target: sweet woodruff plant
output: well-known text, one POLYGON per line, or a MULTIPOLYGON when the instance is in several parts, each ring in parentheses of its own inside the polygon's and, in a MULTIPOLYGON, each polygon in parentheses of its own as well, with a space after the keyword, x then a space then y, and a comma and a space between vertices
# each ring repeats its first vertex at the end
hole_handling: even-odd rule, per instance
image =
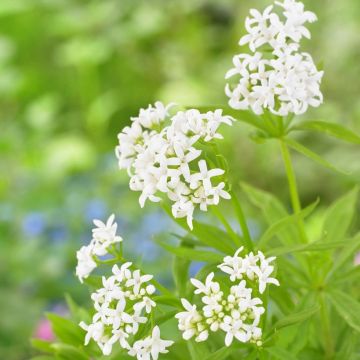
POLYGON ((357 197, 356 189, 340 199, 325 212, 320 236, 316 239, 308 232, 306 219, 316 208, 318 201, 303 209, 299 197, 289 147, 329 168, 335 167, 289 136, 294 131, 318 131, 358 144, 360 137, 339 125, 322 121, 297 121, 294 116, 303 114, 311 107, 318 107, 324 99, 320 89, 323 72, 317 68, 311 55, 301 51, 301 40, 310 38, 309 24, 317 20, 313 12, 305 10, 303 3, 293 0, 285 0, 269 6, 262 12, 252 9, 245 22, 246 34, 240 39, 241 53, 233 57, 233 67, 226 74, 227 83, 225 89, 229 107, 192 109, 157 102, 141 110, 119 134, 116 155, 120 169, 128 172, 130 189, 139 193, 139 201, 141 208, 148 202, 157 202, 186 232, 177 247, 161 240, 157 243, 174 255, 173 275, 176 289, 167 289, 125 257, 114 214, 104 222, 95 219, 91 242, 77 252, 76 274, 81 282, 93 288, 91 296, 93 310, 88 311, 77 306, 69 299, 74 319, 51 318, 59 343, 45 345, 39 341, 34 345, 55 354, 56 358, 91 359, 107 356, 116 359, 208 359, 353 359, 352 353, 360 349, 356 333, 360 328, 359 292, 354 290, 353 282, 360 277, 358 269, 353 267, 352 258, 360 243, 360 236, 349 233, 357 197), (291 215, 275 196, 245 184, 241 188, 242 192, 259 211, 259 217, 269 225, 258 239, 252 239, 239 198, 239 189, 228 180, 229 167, 215 144, 222 139, 221 128, 235 125, 239 120, 256 128, 251 138, 260 143, 272 140, 279 142, 288 180, 293 211, 291 215), (198 212, 206 212, 210 209, 222 226, 210 225, 195 220, 198 212), (204 264, 193 279, 188 275, 190 263, 200 261, 204 264), (231 207, 242 231, 238 233, 229 222, 231 207), (99 282, 94 274, 96 267, 102 267, 107 274, 99 282), (217 206, 228 203, 226 215, 217 206), (164 326, 173 330, 161 331, 164 326))

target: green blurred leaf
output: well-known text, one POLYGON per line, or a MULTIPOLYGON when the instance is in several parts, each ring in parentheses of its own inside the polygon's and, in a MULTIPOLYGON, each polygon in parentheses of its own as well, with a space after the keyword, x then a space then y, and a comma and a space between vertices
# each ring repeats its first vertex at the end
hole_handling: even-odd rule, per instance
POLYGON ((58 338, 62 341, 67 344, 76 345, 83 345, 85 333, 83 329, 81 329, 79 325, 68 319, 62 317, 52 313, 48 313, 47 317, 51 323, 53 331, 58 338))
POLYGON ((33 348, 43 352, 52 353, 53 351, 52 347, 51 346, 51 342, 39 339, 31 339, 31 344, 33 348))
POLYGON ((263 349, 267 352, 272 356, 274 360, 296 360, 297 358, 295 355, 288 351, 284 349, 279 347, 273 346, 274 347, 270 347, 263 349))
POLYGON ((78 322, 83 321, 88 322, 86 321, 90 321, 91 317, 88 312, 77 304, 75 302, 69 294, 65 294, 65 299, 68 307, 72 316, 72 318, 78 322))
MULTIPOLYGON (((214 226, 198 222, 193 220, 194 227, 190 234, 195 237, 197 240, 205 245, 213 248, 222 252, 226 254, 232 254, 235 252, 235 248, 231 238, 226 232, 214 226)), ((163 204, 163 208, 172 219, 179 225, 184 229, 189 232, 189 228, 187 224, 185 219, 175 219, 172 215, 170 207, 167 205, 163 204)))
POLYGON ((357 187, 342 197, 338 200, 328 209, 326 213, 322 231, 323 235, 323 241, 330 242, 344 239, 347 232, 352 221, 355 211, 355 206, 357 199, 358 189, 357 187))
POLYGON ((38 356, 36 356, 31 358, 30 360, 56 360, 56 358, 52 356, 42 355, 38 356))
POLYGON ((208 356, 209 352, 206 342, 195 342, 193 339, 186 341, 186 344, 192 359, 201 359, 207 356, 208 356))
POLYGON ((273 237, 277 235, 280 230, 289 226, 296 224, 298 215, 299 216, 303 218, 305 218, 311 214, 315 209, 319 203, 319 199, 316 200, 316 201, 304 209, 297 215, 295 214, 289 215, 276 222, 269 227, 261 237, 257 245, 258 248, 260 249, 265 246, 266 243, 273 237))
POLYGON ((310 252, 323 251, 330 250, 343 247, 347 245, 342 241, 336 241, 329 243, 323 243, 319 241, 309 244, 302 245, 302 244, 297 245, 283 246, 266 251, 265 254, 268 256, 277 256, 291 253, 304 252, 310 252))
POLYGON ((58 359, 65 360, 89 360, 89 357, 85 352, 78 348, 74 346, 66 344, 58 343, 54 343, 56 344, 52 344, 52 346, 56 353, 58 359))
POLYGON ((338 313, 346 322, 350 326, 357 331, 360 332, 360 302, 351 296, 344 292, 336 289, 332 289, 332 290, 328 292, 329 298, 332 304, 338 313))
POLYGON ((160 295, 162 296, 155 296, 154 299, 155 302, 160 304, 181 308, 181 303, 179 299, 180 298, 167 296, 160 295))
POLYGON ((181 297, 185 296, 186 289, 186 285, 188 280, 189 267, 191 263, 192 262, 187 259, 185 259, 181 257, 175 256, 173 262, 173 274, 174 280, 178 294, 181 297))
POLYGON ((351 265, 353 265, 353 259, 356 253, 356 252, 360 247, 360 233, 354 237, 354 238, 343 241, 345 245, 345 248, 339 253, 334 262, 329 277, 330 278, 339 273, 342 277, 341 271, 342 272, 347 262, 350 262, 351 265))
POLYGON ((229 347, 222 347, 222 348, 214 352, 205 358, 205 360, 222 360, 227 359, 227 358, 233 351, 234 350, 229 347))
POLYGON ((352 332, 351 330, 350 335, 347 331, 340 345, 340 349, 336 354, 334 360, 339 360, 352 359, 352 355, 355 351, 356 350, 355 346, 357 345, 358 341, 358 335, 355 335, 353 330, 352 332))
MULTIPOLYGON (((242 188, 248 196, 249 200, 257 207, 261 210, 264 216, 266 221, 270 226, 285 218, 289 216, 288 212, 286 210, 279 200, 273 195, 265 191, 256 188, 248 184, 240 183, 242 188)), ((300 242, 299 235, 297 229, 293 227, 286 227, 279 230, 276 235, 280 239, 282 243, 288 245, 300 242)))
POLYGON ((360 144, 360 136, 343 126, 339 124, 322 121, 306 121, 295 126, 290 129, 290 131, 296 130, 313 131, 320 132, 348 142, 356 144, 360 144))
POLYGON ((195 250, 190 248, 182 247, 174 247, 170 245, 163 241, 156 241, 159 245, 169 252, 174 254, 185 259, 193 261, 219 262, 219 263, 223 261, 223 255, 213 252, 202 250, 195 250))
POLYGON ((306 147, 294 140, 289 138, 285 138, 284 140, 289 146, 289 147, 308 158, 329 169, 342 174, 349 175, 350 173, 343 170, 339 169, 326 160, 322 157, 306 147))
POLYGON ((320 308, 318 305, 316 305, 296 313, 293 313, 279 320, 273 327, 273 331, 277 331, 281 329, 282 328, 294 325, 304 321, 314 315, 320 308))

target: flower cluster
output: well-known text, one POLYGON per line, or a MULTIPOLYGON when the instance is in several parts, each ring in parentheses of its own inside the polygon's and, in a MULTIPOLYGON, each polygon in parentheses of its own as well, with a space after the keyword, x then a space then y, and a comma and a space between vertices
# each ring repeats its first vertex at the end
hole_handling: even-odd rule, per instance
POLYGON ((251 16, 246 19, 245 27, 248 33, 240 39, 240 45, 248 44, 252 54, 244 54, 236 55, 233 59, 234 68, 228 71, 226 75, 227 79, 234 76, 239 76, 239 81, 234 87, 227 83, 225 91, 229 99, 229 105, 235 109, 250 109, 259 116, 266 109, 277 115, 286 116, 291 113, 300 114, 306 112, 309 106, 317 107, 323 102, 323 96, 320 90, 320 85, 323 73, 317 69, 310 54, 299 51, 300 41, 303 37, 310 38, 310 33, 304 24, 317 21, 316 15, 309 11, 305 11, 302 3, 295 0, 284 0, 283 4, 276 0, 276 5, 282 9, 283 21, 273 10, 273 5, 267 7, 263 13, 253 9, 249 12, 251 16))
POLYGON ((251 342, 261 346, 262 329, 259 327, 261 316, 265 311, 261 298, 253 297, 253 290, 250 286, 253 280, 258 279, 260 294, 264 291, 267 283, 279 284, 277 280, 269 277, 273 270, 273 267, 269 265, 275 258, 266 259, 260 251, 258 255, 250 254, 243 259, 237 255, 243 250, 240 248, 233 257, 224 257, 224 263, 218 266, 222 271, 230 275, 231 283, 240 280, 237 284, 231 286, 230 289, 222 290, 220 286, 219 282, 214 281, 214 273, 210 273, 207 277, 204 283, 196 279, 190 279, 196 289, 195 294, 202 294, 201 303, 201 309, 198 310, 197 305, 191 303, 185 299, 181 300, 185 311, 181 312, 176 315, 179 329, 183 332, 183 339, 188 340, 195 337, 195 341, 200 342, 208 340, 210 332, 216 332, 220 330, 225 333, 225 345, 230 346, 235 338, 241 342, 251 342), (246 274, 246 279, 242 277, 246 274))
POLYGON ((172 212, 175 218, 187 217, 188 226, 192 228, 193 213, 196 207, 206 212, 208 205, 217 205, 221 198, 229 199, 230 195, 224 189, 226 183, 217 181, 217 185, 213 179, 224 174, 224 169, 208 169, 206 161, 202 159, 198 160, 202 151, 194 146, 199 141, 206 143, 214 139, 221 139, 222 137, 218 132, 219 126, 223 123, 231 125, 233 120, 231 117, 222 115, 222 109, 214 112, 201 113, 195 109, 180 111, 171 117, 168 112, 172 105, 165 106, 160 102, 156 102, 154 106, 150 105, 147 109, 141 109, 138 117, 131 118, 131 126, 125 127, 118 136, 119 144, 116 149, 120 169, 127 169, 130 179, 130 190, 141 192, 139 201, 142 208, 147 199, 154 202, 161 201, 160 194, 165 194, 172 202, 172 212))
POLYGON ((257 283, 260 294, 263 294, 266 288, 267 284, 273 284, 279 287, 279 283, 277 279, 270 277, 274 270, 274 266, 270 264, 277 258, 275 257, 266 258, 263 253, 260 251, 255 255, 252 251, 243 258, 238 255, 243 251, 243 247, 241 247, 235 252, 234 256, 226 256, 223 263, 218 266, 220 270, 229 275, 232 282, 239 280, 246 279, 257 283))
POLYGON ((92 338, 101 349, 104 355, 108 355, 112 352, 112 348, 115 343, 119 343, 122 348, 128 351, 129 355, 138 357, 136 359, 151 359, 150 354, 154 360, 158 359, 158 354, 167 352, 166 348, 173 343, 170 341, 164 341, 160 339, 160 333, 159 328, 155 327, 151 337, 136 341, 132 347, 129 342, 132 337, 137 334, 140 326, 148 321, 148 316, 156 305, 152 297, 156 290, 154 286, 148 282, 152 280, 152 275, 141 275, 140 270, 130 271, 132 263, 128 262, 123 264, 120 268, 115 264, 112 270, 113 275, 108 278, 103 277, 103 287, 91 295, 96 312, 92 319, 92 323, 88 325, 83 322, 79 324, 87 333, 85 339, 86 346, 92 338))
POLYGON ((113 213, 105 223, 99 220, 95 219, 94 223, 96 227, 92 231, 92 239, 88 246, 82 246, 80 250, 77 253, 77 257, 78 263, 76 269, 76 274, 81 282, 83 282, 83 279, 87 278, 92 271, 97 267, 96 257, 106 255, 110 246, 117 243, 122 241, 121 237, 116 235, 117 227, 117 223, 113 221, 115 217, 113 213))

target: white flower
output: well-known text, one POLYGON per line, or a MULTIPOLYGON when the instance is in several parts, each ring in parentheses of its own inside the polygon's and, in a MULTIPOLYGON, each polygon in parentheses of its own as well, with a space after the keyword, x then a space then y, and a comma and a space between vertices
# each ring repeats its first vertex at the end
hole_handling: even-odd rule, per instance
POLYGON ((116 215, 112 214, 105 223, 100 220, 96 219, 93 221, 96 226, 92 231, 93 238, 92 243, 93 241, 93 252, 95 255, 102 256, 107 253, 107 248, 111 245, 122 241, 121 237, 116 235, 117 228, 117 224, 118 223, 114 222, 115 216, 116 215))
POLYGON ((78 262, 78 263, 76 267, 76 275, 79 279, 82 284, 83 280, 83 279, 87 278, 91 272, 95 269, 97 265, 93 258, 92 247, 90 246, 82 246, 80 250, 76 252, 78 253, 76 254, 78 262))
MULTIPOLYGON (((181 301, 183 306, 186 311, 181 312, 176 314, 175 317, 179 320, 178 324, 179 330, 183 331, 182 335, 185 340, 190 340, 193 336, 197 336, 197 342, 205 341, 206 339, 202 340, 205 334, 200 337, 198 337, 200 335, 201 331, 199 331, 199 324, 201 328, 202 317, 198 311, 196 305, 193 305, 186 300, 187 299, 182 298, 181 301)), ((200 328, 202 332, 204 330, 200 328)))
POLYGON ((76 254, 78 262, 76 268, 76 275, 82 283, 83 279, 87 278, 90 274, 97 266, 96 260, 98 256, 105 256, 108 252, 108 248, 112 245, 121 242, 123 239, 119 236, 116 235, 117 228, 117 224, 118 223, 114 222, 115 217, 113 213, 105 223, 97 219, 93 220, 96 227, 92 230, 92 239, 89 244, 89 245, 81 247, 77 254, 76 254))
MULTIPOLYGON (((85 338, 85 346, 92 339, 98 344, 104 355, 110 355, 112 348, 118 342, 123 349, 131 350, 131 343, 133 336, 137 334, 139 330, 139 326, 147 322, 149 315, 157 303, 150 297, 155 291, 155 287, 147 283, 152 279, 152 275, 141 275, 139 270, 132 271, 128 268, 133 264, 129 263, 125 263, 119 268, 116 264, 113 268, 113 275, 108 278, 103 277, 103 287, 99 289, 91 295, 94 305, 95 313, 92 319, 92 323, 88 325, 82 322, 79 325, 87 332, 85 338)), ((161 342, 156 337, 155 331, 153 341, 154 355, 158 349, 162 353, 161 342)))
POLYGON ((235 319, 227 315, 221 325, 221 329, 226 333, 225 340, 225 344, 226 346, 230 346, 233 341, 234 337, 240 341, 245 343, 249 341, 250 337, 248 333, 245 329, 242 320, 238 319, 235 319))
POLYGON ((188 226, 192 229, 193 214, 196 208, 206 212, 208 205, 218 205, 220 198, 229 199, 230 195, 224 190, 225 184, 212 178, 224 174, 224 169, 208 169, 205 160, 199 160, 199 172, 191 170, 193 162, 201 157, 202 151, 195 146, 198 141, 208 142, 222 137, 218 130, 221 124, 232 125, 233 119, 229 116, 223 115, 220 109, 203 113, 195 109, 180 111, 170 118, 168 111, 169 107, 157 102, 154 107, 150 105, 147 109, 141 109, 138 117, 132 118, 133 124, 118 135, 119 143, 116 149, 116 155, 119 161, 119 168, 126 168, 130 177, 130 190, 142 192, 139 198, 140 207, 144 207, 146 201, 159 202, 164 194, 172 201, 172 212, 175 218, 187 217, 188 226))
POLYGON ((168 353, 167 348, 173 344, 173 341, 165 340, 160 338, 160 330, 158 326, 154 326, 151 336, 144 339, 136 341, 128 353, 131 356, 136 356, 138 360, 158 360, 159 354, 164 353, 162 354, 168 353))
POLYGON ((283 11, 283 21, 273 11, 273 6, 268 6, 262 14, 254 9, 250 10, 251 17, 247 17, 245 25, 248 33, 240 39, 240 45, 249 44, 249 48, 254 54, 240 54, 233 58, 234 68, 226 72, 226 79, 236 76, 240 79, 235 85, 226 84, 225 92, 229 99, 229 104, 232 108, 242 110, 251 109, 256 115, 262 115, 266 109, 277 115, 286 116, 291 113, 299 115, 307 111, 309 106, 318 107, 323 101, 323 96, 320 89, 321 80, 323 75, 323 71, 318 71, 311 56, 299 51, 300 42, 303 37, 310 38, 310 33, 305 24, 316 20, 315 14, 309 11, 305 11, 303 3, 293 0, 286 0, 282 3, 275 2, 283 11), (272 57, 260 50, 266 44, 272 51, 272 57))
POLYGON ((140 270, 136 270, 132 273, 132 277, 127 280, 125 285, 127 286, 125 287, 133 287, 133 291, 134 295, 138 295, 140 291, 141 285, 145 283, 150 281, 153 277, 152 275, 142 275, 140 274, 140 270))
POLYGON ((235 252, 234 256, 226 256, 223 263, 218 266, 218 268, 229 275, 232 282, 243 279, 246 276, 250 281, 257 280, 259 285, 259 291, 261 294, 265 291, 267 284, 272 284, 279 286, 279 281, 276 279, 269 276, 274 272, 274 267, 269 264, 277 258, 275 257, 266 258, 260 250, 257 254, 251 252, 243 258, 238 255, 243 250, 243 246, 235 252))
POLYGON ((158 125, 165 120, 168 115, 169 110, 174 106, 174 104, 170 104, 166 106, 159 101, 155 102, 155 106, 149 105, 147 109, 140 109, 139 117, 133 117, 131 120, 138 123, 145 128, 151 129, 153 126, 158 125))

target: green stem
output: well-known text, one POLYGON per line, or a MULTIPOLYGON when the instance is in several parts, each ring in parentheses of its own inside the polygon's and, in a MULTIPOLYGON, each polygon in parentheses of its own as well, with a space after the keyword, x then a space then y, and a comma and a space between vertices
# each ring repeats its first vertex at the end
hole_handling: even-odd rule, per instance
POLYGON ((319 302, 321 307, 320 312, 321 320, 323 328, 324 345, 325 351, 325 359, 330 360, 333 358, 334 352, 334 348, 332 340, 330 323, 328 315, 328 313, 324 296, 323 292, 319 292, 319 302))
POLYGON ((294 213, 297 215, 297 222, 300 235, 300 238, 303 243, 307 243, 307 237, 305 231, 303 220, 301 214, 301 205, 297 185, 296 179, 291 159, 289 151, 287 146, 283 139, 280 139, 280 142, 283 159, 288 180, 291 200, 294 213))

